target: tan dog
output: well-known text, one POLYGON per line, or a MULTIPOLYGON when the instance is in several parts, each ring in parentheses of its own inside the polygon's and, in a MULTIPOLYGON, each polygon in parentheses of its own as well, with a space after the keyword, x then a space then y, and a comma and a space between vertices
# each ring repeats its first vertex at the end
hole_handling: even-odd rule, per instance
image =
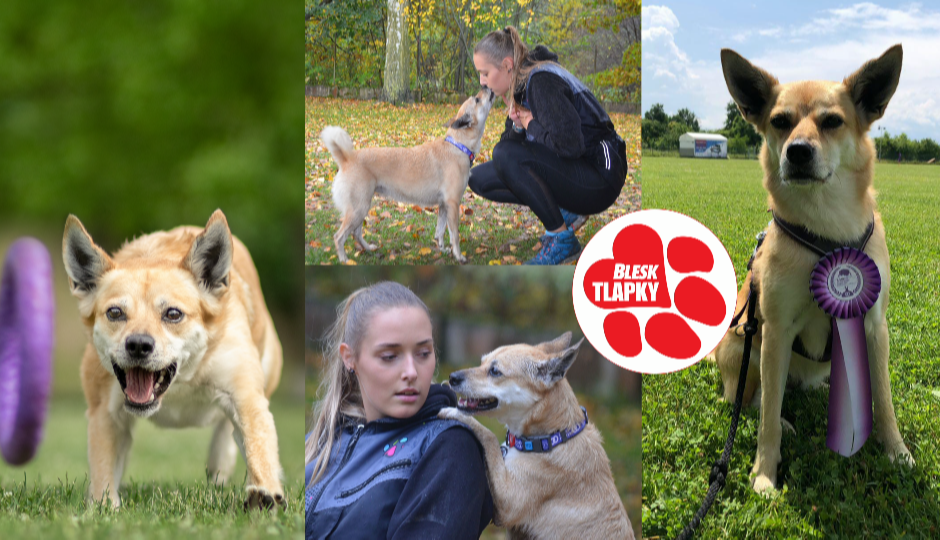
MULTIPOLYGON (((867 134, 872 123, 881 117, 899 82, 903 49, 897 44, 841 82, 809 81, 783 84, 730 49, 721 50, 722 65, 728 88, 742 115, 765 137, 760 157, 770 208, 784 221, 804 227, 818 236, 847 245, 863 236, 873 218, 874 230, 864 250, 876 263, 881 275, 881 295, 865 317, 876 432, 891 459, 913 462, 899 432, 892 403, 888 365, 889 349, 886 315, 890 285, 890 268, 884 228, 876 208, 872 185, 875 149, 867 134)), ((830 317, 818 308, 809 290, 810 275, 820 257, 790 237, 774 222, 767 227, 765 239, 738 296, 736 311, 743 309, 752 280, 758 292, 758 330, 753 346, 744 401, 759 401, 761 413, 757 453, 752 472, 754 489, 759 492, 774 490, 780 458, 782 400, 788 376, 805 387, 819 387, 829 375, 831 362, 817 362, 791 351, 797 336, 810 356, 822 358, 830 331, 830 317)), ((733 401, 743 349, 743 338, 732 329, 713 353, 723 376, 725 398, 733 401)))
MULTIPOLYGON (((443 138, 410 148, 380 148, 355 150, 350 136, 340 127, 328 126, 321 132, 321 139, 339 166, 339 171, 333 183, 332 192, 335 206, 341 213, 341 223, 333 238, 340 263, 348 262, 344 246, 347 236, 352 233, 357 243, 367 251, 373 251, 378 246, 366 243, 362 236, 362 223, 370 208, 373 195, 377 193, 387 198, 420 205, 438 207, 438 221, 434 236, 440 249, 444 249, 444 230, 447 226, 454 256, 461 264, 467 261, 460 251, 458 234, 460 200, 468 184, 471 159, 465 152, 443 138)), ((447 135, 476 155, 480 149, 486 120, 496 95, 485 87, 474 97, 470 97, 462 104, 456 117, 446 124, 447 135)))
POLYGON ((126 244, 111 257, 98 247, 75 216, 68 217, 63 242, 63 260, 89 339, 81 365, 81 380, 87 403, 91 498, 98 501, 108 497, 114 506, 120 506, 118 489, 131 445, 131 430, 138 418, 148 418, 160 427, 214 426, 207 471, 219 483, 227 480, 235 465, 236 440, 246 462, 248 475, 246 508, 284 504, 275 425, 268 407, 268 398, 278 385, 282 363, 282 350, 261 291, 256 271, 246 247, 231 235, 225 216, 217 209, 204 228, 186 227, 146 235, 126 244))
POLYGON ((459 420, 469 426, 484 449, 489 484, 496 508, 496 523, 509 529, 511 538, 575 538, 588 540, 631 539, 635 536, 612 478, 609 460, 603 449, 601 435, 591 422, 581 432, 541 453, 525 452, 511 447, 503 458, 497 437, 469 414, 482 414, 496 418, 516 436, 537 437, 574 429, 586 419, 572 389, 564 376, 577 356, 582 340, 569 348, 571 332, 554 340, 536 345, 519 344, 501 347, 483 356, 481 367, 457 371, 450 376, 450 384, 457 393, 467 397, 459 400, 458 408, 444 408, 439 417, 459 420))

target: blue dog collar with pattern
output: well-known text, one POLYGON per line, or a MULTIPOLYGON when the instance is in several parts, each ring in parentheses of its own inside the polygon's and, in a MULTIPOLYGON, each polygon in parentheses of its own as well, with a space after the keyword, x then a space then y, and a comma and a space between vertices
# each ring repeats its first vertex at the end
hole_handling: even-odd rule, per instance
POLYGON ((579 434, 583 431, 588 422, 588 416, 585 408, 581 406, 584 416, 583 421, 573 428, 558 431, 545 436, 533 437, 526 437, 514 435, 507 429, 505 449, 511 447, 522 452, 532 452, 541 453, 548 452, 579 434))

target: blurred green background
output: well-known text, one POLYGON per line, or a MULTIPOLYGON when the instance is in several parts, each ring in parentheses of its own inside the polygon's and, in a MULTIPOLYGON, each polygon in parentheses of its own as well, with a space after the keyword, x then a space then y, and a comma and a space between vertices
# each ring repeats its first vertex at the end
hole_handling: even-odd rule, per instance
MULTIPOLYGON (((54 2, 0 1, 0 256, 18 235, 37 236, 49 249, 54 267, 57 308, 54 389, 45 439, 34 462, 25 469, 14 469, 0 461, 0 488, 10 488, 16 482, 50 484, 87 475, 84 406, 77 371, 86 338, 61 265, 61 237, 67 214, 77 214, 97 243, 112 253, 127 239, 184 224, 203 226, 215 208, 224 210, 233 233, 246 244, 259 271, 262 287, 285 351, 285 370, 272 407, 280 436, 281 459, 289 486, 301 481, 302 348, 303 226, 301 210, 303 166, 298 154, 304 116, 298 67, 304 57, 299 2, 153 0, 145 2, 54 2)), ((160 431, 140 422, 126 478, 135 481, 203 481, 210 431, 160 431)))
MULTIPOLYGON (((426 303, 432 315, 432 326, 438 364, 435 382, 444 381, 455 370, 478 365, 482 355, 500 346, 515 343, 537 343, 553 339, 570 330, 573 344, 583 336, 573 310, 571 289, 575 267, 441 267, 433 266, 399 267, 373 266, 333 267, 309 266, 306 270, 306 385, 308 426, 322 367, 322 336, 335 319, 335 307, 355 289, 383 280, 396 281, 409 287, 426 303)), ((566 376, 592 421, 602 434, 616 484, 638 538, 641 524, 641 452, 640 375, 620 368, 603 357, 585 340, 574 363, 566 376)), ((494 420, 482 417, 481 421, 502 441, 505 437, 505 427, 494 420)), ((491 525, 482 538, 501 538, 498 528, 491 525)))

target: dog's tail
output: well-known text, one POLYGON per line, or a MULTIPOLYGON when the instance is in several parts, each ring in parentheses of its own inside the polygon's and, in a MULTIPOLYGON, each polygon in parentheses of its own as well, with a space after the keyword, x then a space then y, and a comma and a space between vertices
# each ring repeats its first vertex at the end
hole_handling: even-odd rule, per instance
POLYGON ((351 159, 355 151, 352 139, 346 131, 339 127, 333 126, 328 126, 320 133, 320 138, 338 165, 340 169, 351 159))

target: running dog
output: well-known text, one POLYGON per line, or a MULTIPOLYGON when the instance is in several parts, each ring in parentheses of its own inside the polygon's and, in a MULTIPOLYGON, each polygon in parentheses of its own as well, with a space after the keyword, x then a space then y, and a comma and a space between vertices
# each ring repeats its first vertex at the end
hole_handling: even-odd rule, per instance
POLYGON ((146 418, 161 427, 215 426, 208 458, 208 474, 217 482, 226 482, 235 465, 236 442, 247 464, 248 480, 245 508, 285 505, 274 420, 268 408, 268 399, 279 383, 283 352, 270 316, 266 308, 255 267, 245 246, 231 235, 225 216, 217 209, 204 228, 183 227, 138 237, 111 256, 96 245, 76 216, 67 218, 63 242, 63 259, 73 295, 78 299, 79 311, 89 339, 80 367, 81 381, 87 402, 90 497, 98 502, 108 498, 114 507, 120 506, 119 487, 132 441, 132 428, 138 418, 146 418))
POLYGON ((484 356, 480 367, 453 372, 449 384, 461 396, 457 408, 444 408, 438 416, 460 421, 469 426, 484 449, 489 484, 496 508, 496 524, 509 528, 510 538, 634 539, 634 534, 613 480, 609 460, 603 449, 601 436, 578 403, 565 375, 577 356, 582 340, 569 348, 571 336, 569 332, 554 340, 536 345, 519 344, 500 347, 484 356), (472 414, 492 416, 504 424, 510 434, 505 456, 495 435, 474 418, 472 414))
MULTIPOLYGON (((782 227, 800 228, 837 246, 860 244, 873 224, 864 252, 874 260, 882 277, 880 297, 865 317, 865 323, 876 431, 890 459, 914 463, 899 431, 892 402, 889 374, 889 337, 886 319, 890 285, 890 265, 883 224, 876 208, 873 180, 875 148, 867 133, 873 123, 881 117, 898 84, 902 61, 902 46, 896 45, 840 82, 806 81, 784 84, 730 49, 720 52, 726 84, 743 117, 765 137, 760 156, 770 209, 775 213, 737 299, 736 312, 743 311, 751 285, 758 291, 757 327, 745 389, 745 402, 759 404, 761 412, 756 459, 752 469, 753 487, 757 492, 772 492, 776 486, 781 440, 781 409, 787 377, 807 388, 822 386, 830 371, 830 362, 824 362, 832 319, 817 306, 809 289, 810 276, 820 257, 786 233, 782 227)), ((722 374, 725 399, 734 400, 743 349, 743 337, 731 329, 713 353, 722 374)))
POLYGON ((362 223, 370 208, 374 194, 413 204, 438 207, 438 219, 435 236, 439 249, 444 250, 444 229, 448 229, 453 254, 460 264, 467 261, 460 251, 458 230, 460 201, 469 181, 469 171, 475 155, 479 152, 487 118, 495 97, 491 90, 484 88, 474 97, 470 97, 462 104, 456 117, 446 124, 447 136, 413 148, 378 148, 355 150, 351 137, 340 127, 328 126, 322 131, 320 138, 338 165, 339 171, 333 183, 332 191, 334 204, 341 213, 341 222, 333 238, 340 263, 347 263, 344 243, 351 232, 356 242, 367 251, 374 251, 378 246, 366 242, 362 235, 362 223))

